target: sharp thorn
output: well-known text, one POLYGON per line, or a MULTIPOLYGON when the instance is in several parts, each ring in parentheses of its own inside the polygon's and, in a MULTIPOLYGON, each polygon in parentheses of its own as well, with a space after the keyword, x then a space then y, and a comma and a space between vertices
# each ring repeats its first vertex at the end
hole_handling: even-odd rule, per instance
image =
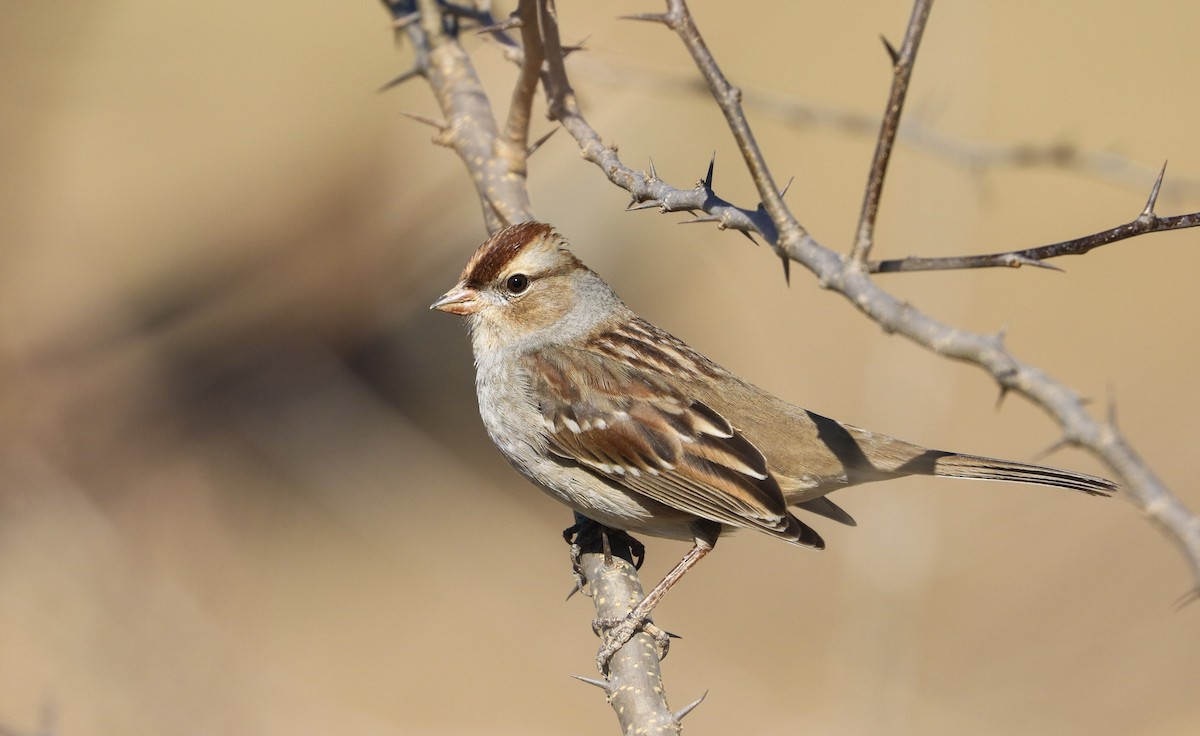
POLYGON ((658 180, 655 165, 651 156, 649 159, 649 178, 652 180, 658 180))
POLYGON ((631 201, 630 205, 626 207, 626 211, 632 211, 660 207, 661 203, 655 199, 650 199, 642 202, 638 202, 635 200, 631 201))
POLYGON ((1048 447, 1033 456, 1032 460, 1036 462, 1040 461, 1060 450, 1068 446, 1072 443, 1065 438, 1064 438, 1057 441, 1048 447))
POLYGON ((504 20, 489 26, 484 27, 476 31, 476 35, 481 35, 500 32, 522 27, 522 22, 519 16, 514 13, 504 20))
POLYGON ((527 158, 535 152, 559 130, 559 127, 555 127, 535 141, 527 150, 526 155, 527 158))
POLYGON ((582 587, 577 583, 575 583, 572 588, 569 592, 564 600, 568 601, 577 593, 582 592, 582 587))
POLYGON ((669 25, 669 19, 667 15, 662 13, 642 13, 638 14, 634 14, 618 16, 618 19, 661 23, 665 25, 669 25))
POLYGON ((1018 268, 1022 266, 1026 266, 1035 267, 1064 272, 1064 269, 1045 261, 1029 257, 1015 252, 1004 254, 998 259, 1004 265, 1013 268, 1018 268))
POLYGON ((997 399, 993 410, 999 410, 1002 406, 1010 391, 1010 388, 1006 385, 1000 384, 997 399))
POLYGON ((400 85, 407 81, 423 74, 422 70, 415 67, 391 80, 377 89, 377 93, 381 93, 391 89, 400 85))
POLYGON ((565 58, 569 55, 576 52, 586 50, 586 44, 590 37, 590 36, 583 38, 578 44, 567 46, 563 46, 562 49, 563 57, 565 58))
POLYGON ((413 120, 430 126, 440 130, 445 130, 450 126, 444 120, 440 120, 427 116, 421 114, 401 111, 401 114, 413 120))
POLYGON ((755 239, 751 233, 745 230, 736 230, 752 242, 756 246, 760 245, 756 239, 755 239))
POLYGON ((720 215, 712 214, 708 215, 703 215, 692 219, 679 222, 678 224, 691 224, 715 222, 720 222, 721 218, 720 215))
POLYGON ((710 190, 712 189, 712 185, 715 163, 715 152, 714 150, 703 182, 705 189, 710 190))
POLYGON ((1154 210, 1164 177, 1167 164, 1165 160, 1163 165, 1154 184, 1146 205, 1142 213, 1142 217, 1154 217, 1154 210))
POLYGON ((791 260, 785 255, 780 255, 781 258, 785 277, 785 281, 786 285, 790 287, 790 266, 791 260))
POLYGON ((1026 265, 1043 269, 1056 271, 1061 273, 1065 273, 1064 269, 1058 266, 1043 260, 1020 257, 1021 261, 1020 265, 1026 265))
POLYGON ((794 176, 792 176, 785 185, 779 193, 779 195, 781 198, 785 196, 790 187, 794 181, 794 176))
POLYGON ((893 67, 897 64, 899 57, 899 53, 885 36, 881 35, 880 38, 891 60, 893 67))
POLYGON ((1173 603, 1172 607, 1176 612, 1180 611, 1189 604, 1200 599, 1200 587, 1197 587, 1190 590, 1181 596, 1173 603))
POLYGON ((601 680, 578 675, 572 675, 573 678, 584 683, 598 687, 606 692, 610 691, 608 683, 601 680))
POLYGON ((673 714, 673 718, 676 723, 680 722, 685 717, 701 704, 707 696, 708 692, 707 690, 701 697, 673 714))

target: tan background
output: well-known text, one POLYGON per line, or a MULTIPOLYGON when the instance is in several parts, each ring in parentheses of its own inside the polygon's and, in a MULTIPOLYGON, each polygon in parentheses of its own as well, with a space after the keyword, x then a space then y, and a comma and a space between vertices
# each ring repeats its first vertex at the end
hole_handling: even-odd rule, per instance
MULTIPOLYGON (((383 10, 370 2, 100 0, 92 3, 8 3, 0 33, 0 378, 0 725, 27 734, 48 723, 56 734, 611 734, 616 724, 598 692, 567 678, 591 671, 590 603, 562 600, 570 579, 559 531, 570 516, 519 479, 489 446, 475 412, 468 344, 456 320, 426 312, 485 233, 461 165, 400 111, 437 114, 421 81, 381 97, 372 90, 404 67, 410 51, 393 48, 383 10)), ((814 555, 746 534, 726 541, 660 608, 659 622, 684 636, 664 665, 676 707, 710 691, 690 734, 1194 734, 1200 731, 1200 607, 1171 610, 1191 580, 1178 552, 1129 505, 1043 489, 914 480, 847 491, 837 499, 860 520, 857 530, 817 522, 831 549, 814 555)), ((1054 425, 1018 398, 995 410, 995 386, 982 374, 887 337, 798 269, 788 290, 770 253, 708 226, 676 227, 682 216, 620 212, 626 201, 558 135, 532 160, 532 188, 538 215, 555 223, 633 307, 734 370, 816 411, 935 446, 1027 459, 1056 441, 1054 425)), ((1200 178, 1197 4, 1156 1, 1132 5, 945 2, 934 11, 911 99, 912 117, 954 136, 990 142, 1063 142, 1120 154, 1149 171, 1168 157, 1178 182, 1200 178)), ((931 313, 975 330, 1007 329, 1012 348, 1103 405, 1114 394, 1126 433, 1181 498, 1200 508, 1195 275, 1200 264, 1200 230, 1139 239, 1060 263, 1068 274, 1031 270, 888 277, 885 284, 931 313)), ((1137 175, 1126 186, 1047 169, 972 171, 905 147, 898 151, 880 223, 881 255, 977 253, 1050 242, 1112 226, 1137 214, 1151 180, 1137 175)), ((616 14, 658 9, 656 2, 562 3, 564 33, 592 49, 570 62, 587 114, 632 166, 654 158, 660 174, 681 187, 697 179, 715 149, 719 193, 751 206, 754 195, 718 112, 661 75, 692 75, 681 48, 661 27, 613 21, 616 14)), ((889 78, 878 33, 899 41, 909 8, 897 3, 694 3, 699 22, 733 81, 865 114, 880 110, 889 78)), ((872 141, 854 134, 786 125, 752 108, 756 130, 798 216, 825 244, 844 249, 853 229, 872 141)), ((491 43, 471 38, 496 100, 506 101, 512 73, 491 43)), ((656 579, 684 550, 683 544, 652 541, 645 575, 656 579)), ((1200 210, 1200 189, 1167 184, 1162 212, 1200 210)), ((1051 461, 1094 473, 1104 469, 1080 452, 1058 452, 1051 461)))

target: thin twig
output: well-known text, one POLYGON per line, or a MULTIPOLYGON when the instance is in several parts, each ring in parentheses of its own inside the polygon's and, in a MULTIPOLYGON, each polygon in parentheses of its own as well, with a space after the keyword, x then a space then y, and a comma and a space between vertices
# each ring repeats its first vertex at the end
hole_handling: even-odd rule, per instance
POLYGON ((1145 206, 1137 218, 1129 222, 1101 232, 1053 244, 1021 250, 973 256, 930 258, 912 257, 870 263, 868 269, 871 273, 885 273, 994 267, 1019 267, 1025 265, 1061 270, 1044 262, 1048 259, 1066 255, 1082 255, 1098 247, 1148 233, 1182 229, 1200 226, 1200 213, 1163 217, 1158 216, 1154 210, 1161 188, 1166 168, 1164 164, 1153 186, 1145 206))
POLYGON ((874 231, 888 166, 899 127, 904 104, 911 79, 917 52, 927 21, 933 0, 916 0, 901 48, 897 52, 884 40, 892 60, 893 79, 888 101, 877 138, 876 148, 873 157, 851 256, 852 263, 862 266, 866 261, 874 244, 874 231))
POLYGON ((523 43, 520 72, 512 94, 508 116, 502 139, 501 154, 507 158, 510 170, 525 173, 529 149, 529 134, 532 106, 540 77, 543 61, 543 53, 539 38, 537 7, 532 3, 521 3, 515 17, 519 22, 523 43))
POLYGON ((943 257, 912 257, 871 262, 867 269, 872 273, 887 273, 978 268, 1031 266, 1058 269, 1044 261, 1066 255, 1081 255, 1099 247, 1149 233, 1182 229, 1200 226, 1200 212, 1161 218, 1155 215, 1138 217, 1129 222, 1104 231, 1057 243, 1021 250, 971 256, 943 257))

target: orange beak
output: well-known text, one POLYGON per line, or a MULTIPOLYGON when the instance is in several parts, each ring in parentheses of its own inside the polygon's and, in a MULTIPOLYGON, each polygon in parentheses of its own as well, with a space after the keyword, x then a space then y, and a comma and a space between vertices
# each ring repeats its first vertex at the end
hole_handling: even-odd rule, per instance
POLYGON ((460 283, 436 300, 429 308, 461 316, 472 315, 482 307, 477 300, 477 292, 460 283))

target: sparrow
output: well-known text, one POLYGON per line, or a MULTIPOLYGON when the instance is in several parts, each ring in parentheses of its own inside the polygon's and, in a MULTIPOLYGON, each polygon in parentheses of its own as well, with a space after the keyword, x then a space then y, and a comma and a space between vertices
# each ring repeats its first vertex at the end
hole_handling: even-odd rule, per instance
POLYGON ((631 311, 605 282, 570 252, 567 241, 548 224, 524 221, 499 231, 480 246, 463 269, 459 282, 430 307, 466 318, 473 350, 479 411, 491 440, 514 468, 540 489, 588 519, 611 529, 691 542, 693 546, 675 568, 611 632, 597 659, 603 673, 609 658, 645 624, 652 609, 678 580, 712 549, 723 532, 750 528, 800 547, 823 549, 820 535, 790 511, 794 508, 853 526, 855 520, 827 497, 833 491, 867 482, 916 475, 1022 482, 1070 489, 1098 496, 1110 495, 1118 487, 1108 480, 1067 470, 927 448, 833 420, 787 402, 733 374, 631 311))

